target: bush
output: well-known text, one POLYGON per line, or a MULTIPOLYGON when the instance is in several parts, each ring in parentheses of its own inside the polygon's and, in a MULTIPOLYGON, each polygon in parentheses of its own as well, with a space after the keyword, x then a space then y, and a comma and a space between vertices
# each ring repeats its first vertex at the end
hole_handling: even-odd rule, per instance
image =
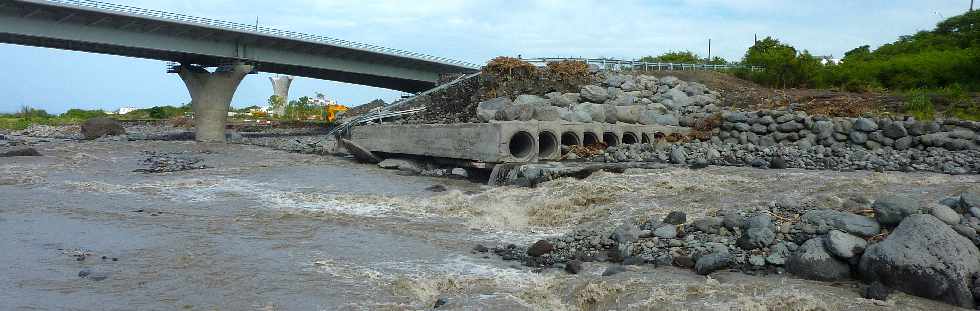
POLYGON ((92 110, 74 109, 70 109, 61 115, 62 118, 77 119, 84 119, 82 120, 89 119, 99 117, 105 117, 106 113, 102 110, 92 110))
POLYGON ((904 94, 905 104, 904 108, 906 113, 920 120, 932 120, 935 116, 935 108, 931 100, 924 90, 918 89, 908 91, 904 94))

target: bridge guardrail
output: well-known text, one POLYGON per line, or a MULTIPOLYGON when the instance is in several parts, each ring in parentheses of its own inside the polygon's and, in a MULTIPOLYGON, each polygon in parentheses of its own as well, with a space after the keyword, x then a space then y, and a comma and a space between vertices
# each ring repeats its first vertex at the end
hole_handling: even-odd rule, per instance
POLYGON ((747 68, 753 71, 762 71, 765 67, 757 66, 750 66, 738 64, 702 64, 680 63, 644 62, 639 61, 602 58, 533 58, 523 59, 522 60, 536 65, 543 66, 550 62, 571 61, 578 61, 583 62, 589 65, 595 65, 603 69, 610 70, 714 70, 739 69, 747 68))
POLYGON ((476 69, 481 67, 477 64, 424 54, 340 39, 254 25, 250 25, 213 19, 129 6, 90 0, 44 0, 48 2, 63 5, 102 10, 149 17, 222 28, 235 31, 267 35, 317 42, 398 56, 409 57, 476 69))

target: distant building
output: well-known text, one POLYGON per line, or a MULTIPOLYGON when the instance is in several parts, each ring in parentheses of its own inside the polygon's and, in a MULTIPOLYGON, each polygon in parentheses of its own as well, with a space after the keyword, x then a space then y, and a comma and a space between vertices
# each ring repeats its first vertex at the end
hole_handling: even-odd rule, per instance
POLYGON ((138 110, 137 108, 133 107, 122 107, 118 110, 117 114, 122 115, 138 110))
POLYGON ((834 58, 832 54, 827 56, 816 56, 816 58, 819 58, 822 65, 835 64, 840 64, 841 60, 837 58, 834 58))

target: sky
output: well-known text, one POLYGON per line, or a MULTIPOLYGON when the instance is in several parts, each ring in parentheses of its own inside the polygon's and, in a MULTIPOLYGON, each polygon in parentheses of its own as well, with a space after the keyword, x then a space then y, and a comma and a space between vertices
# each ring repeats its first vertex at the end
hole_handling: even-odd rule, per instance
MULTIPOLYGON (((753 36, 771 36, 813 54, 840 57, 846 51, 862 45, 878 46, 917 31, 931 29, 942 19, 966 12, 970 0, 837 0, 815 1, 739 0, 614 0, 604 1, 572 0, 478 1, 456 0, 289 0, 267 1, 245 0, 111 0, 115 3, 235 22, 265 26, 378 45, 482 64, 497 56, 552 57, 609 57, 631 59, 673 51, 690 50, 705 57, 709 38, 712 44, 712 55, 738 61, 753 41, 753 36)), ((0 108, 0 112, 14 112, 24 105, 59 113, 71 108, 115 110, 121 107, 149 107, 159 105, 180 105, 191 100, 178 76, 166 73, 165 63, 160 61, 50 49, 0 44, 0 108)), ((390 102, 403 94, 398 91, 299 77, 295 79, 289 94, 292 99, 320 92, 344 105, 355 106, 380 98, 390 102)), ((263 105, 273 91, 266 72, 245 77, 232 102, 233 107, 263 105)))

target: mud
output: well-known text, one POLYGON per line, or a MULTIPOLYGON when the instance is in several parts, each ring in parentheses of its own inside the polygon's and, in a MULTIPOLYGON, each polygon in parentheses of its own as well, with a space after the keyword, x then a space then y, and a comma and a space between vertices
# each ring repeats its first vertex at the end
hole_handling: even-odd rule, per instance
POLYGON ((781 275, 753 276, 725 271, 704 277, 676 267, 630 267, 623 273, 603 278, 604 263, 586 263, 580 275, 569 275, 559 269, 537 271, 470 250, 476 245, 518 244, 584 227, 610 227, 628 219, 662 216, 679 209, 694 218, 723 209, 748 208, 790 197, 818 204, 835 204, 846 197, 908 191, 932 200, 980 186, 976 177, 918 173, 835 172, 715 167, 699 170, 682 168, 630 169, 621 174, 599 172, 583 179, 561 178, 531 187, 490 187, 461 180, 408 176, 336 157, 282 152, 256 146, 147 141, 53 142, 32 145, 44 156, 0 159, 0 266, 8 267, 4 282, 0 282, 0 298, 6 309, 150 310, 411 310, 431 308, 440 297, 448 302, 439 309, 460 310, 899 310, 950 309, 947 305, 898 293, 884 302, 860 299, 859 284, 810 282, 781 275), (153 174, 136 173, 146 152, 191 154, 209 168, 153 174), (426 189, 443 184, 449 191, 435 193, 426 189))

